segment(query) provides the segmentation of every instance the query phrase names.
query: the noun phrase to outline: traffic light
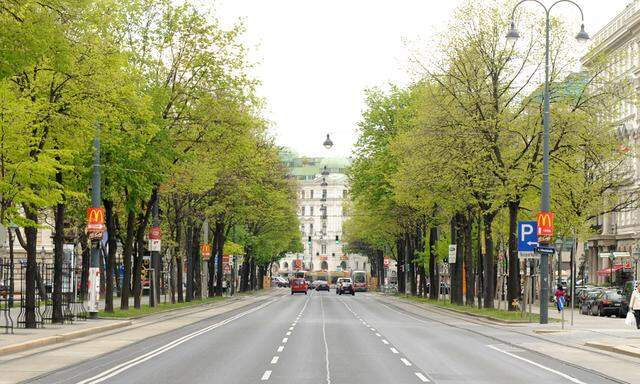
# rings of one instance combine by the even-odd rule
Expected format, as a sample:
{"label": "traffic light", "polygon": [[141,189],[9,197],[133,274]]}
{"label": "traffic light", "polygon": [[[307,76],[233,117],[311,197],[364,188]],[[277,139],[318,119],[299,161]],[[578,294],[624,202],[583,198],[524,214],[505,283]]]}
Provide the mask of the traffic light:
{"label": "traffic light", "polygon": [[337,235],[336,234],[335,239],[336,245],[339,245],[339,236]]}
{"label": "traffic light", "polygon": [[311,245],[312,241],[311,236],[308,236],[308,242],[307,240],[309,247]]}

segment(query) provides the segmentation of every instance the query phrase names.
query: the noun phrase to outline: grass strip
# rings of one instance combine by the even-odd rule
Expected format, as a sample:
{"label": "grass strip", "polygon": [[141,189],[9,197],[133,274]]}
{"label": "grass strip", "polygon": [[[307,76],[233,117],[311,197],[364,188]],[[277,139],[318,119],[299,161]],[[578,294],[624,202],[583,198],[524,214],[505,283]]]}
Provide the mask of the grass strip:
{"label": "grass strip", "polygon": [[225,297],[215,296],[217,297],[208,297],[201,300],[193,300],[189,302],[175,303],[161,303],[154,307],[150,307],[147,305],[142,305],[141,308],[137,308],[131,307],[127,310],[114,309],[114,312],[106,312],[103,310],[99,310],[99,317],[122,318],[130,318],[142,316],[180,308],[190,307],[205,304],[216,302],[225,299]]}
{"label": "grass strip", "polygon": [[[459,312],[482,316],[500,321],[521,322],[529,322],[529,317],[528,312],[523,318],[520,311],[516,312],[492,308],[481,308],[455,304],[449,302],[439,301],[421,297],[417,297],[409,295],[398,294],[398,296],[413,301],[425,303],[438,307],[448,309],[452,309]],[[531,317],[531,322],[539,322],[539,315],[534,313]],[[549,318],[550,323],[558,320]]]}

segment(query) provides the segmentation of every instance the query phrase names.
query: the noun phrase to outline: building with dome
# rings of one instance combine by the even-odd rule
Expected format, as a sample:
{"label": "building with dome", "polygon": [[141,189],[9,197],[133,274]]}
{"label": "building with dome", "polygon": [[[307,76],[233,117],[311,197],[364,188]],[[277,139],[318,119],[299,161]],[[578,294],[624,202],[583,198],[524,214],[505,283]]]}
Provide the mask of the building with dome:
{"label": "building with dome", "polygon": [[310,274],[314,278],[319,278],[333,281],[342,276],[348,276],[351,271],[362,270],[369,272],[368,259],[362,255],[345,253],[346,245],[343,239],[342,224],[348,217],[345,207],[349,192],[346,171],[352,161],[348,158],[301,157],[289,150],[282,150],[281,159],[290,171],[289,176],[298,180],[298,212],[301,240],[304,245],[304,252],[286,255],[279,263],[276,273],[286,276],[296,272],[296,266]]}

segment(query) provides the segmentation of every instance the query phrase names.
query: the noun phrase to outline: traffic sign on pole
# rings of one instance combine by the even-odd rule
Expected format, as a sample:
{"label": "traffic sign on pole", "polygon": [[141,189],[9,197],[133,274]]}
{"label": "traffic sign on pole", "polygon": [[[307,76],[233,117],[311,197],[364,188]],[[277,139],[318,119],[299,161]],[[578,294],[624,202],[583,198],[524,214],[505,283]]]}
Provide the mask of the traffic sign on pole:
{"label": "traffic sign on pole", "polygon": [[448,258],[448,263],[453,264],[451,263],[456,263],[457,249],[457,245],[455,244],[451,244],[449,245]]}
{"label": "traffic sign on pole", "polygon": [[518,224],[518,252],[527,252],[532,253],[537,245],[538,247],[538,229],[536,221],[519,221]]}

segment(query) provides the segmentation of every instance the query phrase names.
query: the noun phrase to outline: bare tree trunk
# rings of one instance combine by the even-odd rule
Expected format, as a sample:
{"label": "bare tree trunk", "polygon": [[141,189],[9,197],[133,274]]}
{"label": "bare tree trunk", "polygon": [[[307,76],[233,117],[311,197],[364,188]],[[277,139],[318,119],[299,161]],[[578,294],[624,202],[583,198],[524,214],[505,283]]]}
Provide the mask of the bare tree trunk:
{"label": "bare tree trunk", "polygon": [[[64,229],[65,207],[65,203],[60,203],[56,205],[54,231],[53,239],[54,245],[54,276],[52,302],[52,323],[63,323],[64,321],[62,297],[62,280],[64,256],[63,246],[64,244]],[[56,179],[58,183],[62,183],[62,175],[58,172],[56,175]]]}
{"label": "bare tree trunk", "polygon": [[479,307],[482,307],[482,300],[484,288],[483,273],[483,266],[484,262],[483,257],[481,240],[482,236],[482,226],[481,217],[479,214],[476,221],[477,229],[477,242],[476,246],[477,248],[477,271],[476,278],[478,282],[477,299]]}
{"label": "bare tree trunk", "polygon": [[[26,289],[25,312],[25,328],[36,328],[36,285],[37,263],[36,247],[37,239],[37,226],[29,226],[24,228],[26,243],[27,262],[25,280]],[[36,225],[38,224],[38,217],[36,208],[26,204],[24,206],[25,217]],[[19,241],[22,238],[18,236]]]}
{"label": "bare tree trunk", "polygon": [[124,271],[123,280],[121,284],[122,288],[121,293],[121,297],[120,310],[129,310],[129,300],[131,293],[132,264],[133,248],[135,228],[135,214],[133,210],[129,210],[127,213],[127,220],[126,235],[123,247],[123,259]]}
{"label": "bare tree trunk", "polygon": [[398,236],[396,241],[397,255],[397,284],[399,293],[406,293],[405,278],[405,249],[404,240],[403,236]]}
{"label": "bare tree trunk", "polygon": [[509,216],[509,231],[508,246],[509,250],[508,265],[509,274],[508,278],[507,295],[508,306],[510,311],[514,311],[518,308],[512,304],[514,300],[520,300],[521,295],[520,288],[520,280],[519,261],[517,253],[517,220],[519,208],[519,201],[508,202]]}
{"label": "bare tree trunk", "polygon": [[496,281],[495,276],[494,247],[492,229],[492,225],[495,215],[485,213],[483,216],[483,231],[486,253],[483,259],[484,285],[483,283],[484,293],[483,303],[485,308],[493,308],[494,306],[495,287]]}
{"label": "bare tree trunk", "polygon": [[217,245],[216,247],[218,263],[216,270],[216,296],[222,296],[223,292],[222,290],[223,272],[223,265],[222,261],[224,254],[225,232],[224,234],[225,227],[224,222],[222,217],[217,219],[215,225],[215,240]]}
{"label": "bare tree trunk", "polygon": [[466,287],[466,305],[473,306],[475,297],[474,291],[475,285],[473,260],[472,243],[472,236],[473,214],[472,208],[468,206],[466,215],[462,215],[464,226],[464,256]]}
{"label": "bare tree trunk", "polygon": [[115,220],[115,214],[113,208],[113,201],[104,199],[103,203],[105,208],[106,223],[106,227],[108,235],[107,243],[108,245],[105,280],[105,312],[113,312],[113,282],[115,267],[115,261],[117,248],[117,244]]}
{"label": "bare tree trunk", "polygon": [[438,228],[435,226],[431,226],[429,230],[429,272],[430,282],[429,297],[432,299],[438,299],[439,285],[440,287],[439,276],[439,268],[437,260],[436,247],[438,232]]}

